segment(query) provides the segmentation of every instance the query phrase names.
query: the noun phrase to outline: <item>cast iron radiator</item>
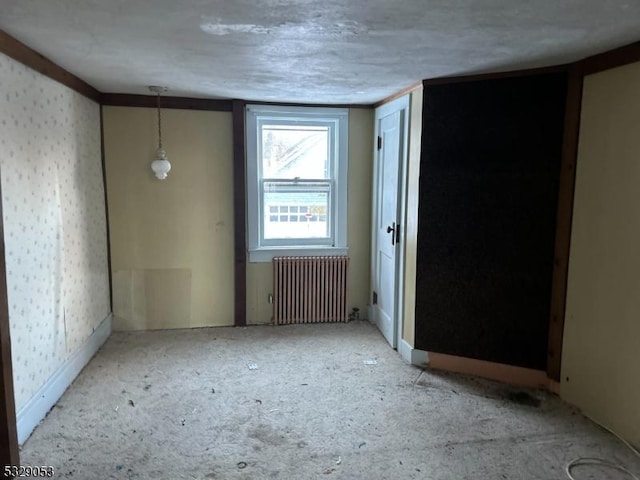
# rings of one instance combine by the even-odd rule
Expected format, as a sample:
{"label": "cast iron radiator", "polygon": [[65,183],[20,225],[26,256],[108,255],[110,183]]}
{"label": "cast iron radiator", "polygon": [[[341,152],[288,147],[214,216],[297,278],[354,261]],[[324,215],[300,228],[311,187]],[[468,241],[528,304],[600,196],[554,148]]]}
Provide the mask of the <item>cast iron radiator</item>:
{"label": "cast iron radiator", "polygon": [[279,324],[289,324],[331,322],[344,322],[348,321],[347,290],[347,277],[349,260],[348,256],[307,256],[303,257],[273,257],[274,286],[274,323]]}

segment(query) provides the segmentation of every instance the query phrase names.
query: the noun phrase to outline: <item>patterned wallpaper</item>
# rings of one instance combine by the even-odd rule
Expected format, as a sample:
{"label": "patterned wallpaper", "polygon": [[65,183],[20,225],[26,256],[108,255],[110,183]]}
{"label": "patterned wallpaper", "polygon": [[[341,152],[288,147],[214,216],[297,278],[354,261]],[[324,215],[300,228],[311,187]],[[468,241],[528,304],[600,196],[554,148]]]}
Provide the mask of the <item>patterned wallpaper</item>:
{"label": "patterned wallpaper", "polygon": [[109,295],[104,194],[102,181],[99,106],[91,100],[5,56],[0,53],[0,168],[5,238],[8,293],[16,407],[19,411],[71,354],[75,352],[109,313]]}

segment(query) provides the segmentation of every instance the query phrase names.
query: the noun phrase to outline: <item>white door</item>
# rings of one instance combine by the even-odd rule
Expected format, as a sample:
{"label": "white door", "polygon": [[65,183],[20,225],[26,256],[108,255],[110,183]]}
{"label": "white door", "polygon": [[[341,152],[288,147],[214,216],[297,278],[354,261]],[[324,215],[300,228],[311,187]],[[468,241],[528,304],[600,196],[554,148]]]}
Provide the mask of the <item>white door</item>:
{"label": "white door", "polygon": [[399,196],[402,160],[404,149],[405,109],[385,105],[376,112],[376,129],[378,133],[378,145],[375,168],[376,188],[374,211],[374,224],[373,283],[372,304],[374,320],[381,332],[393,349],[398,347],[398,320],[397,316],[398,304],[398,275],[399,241],[403,241],[401,234]]}

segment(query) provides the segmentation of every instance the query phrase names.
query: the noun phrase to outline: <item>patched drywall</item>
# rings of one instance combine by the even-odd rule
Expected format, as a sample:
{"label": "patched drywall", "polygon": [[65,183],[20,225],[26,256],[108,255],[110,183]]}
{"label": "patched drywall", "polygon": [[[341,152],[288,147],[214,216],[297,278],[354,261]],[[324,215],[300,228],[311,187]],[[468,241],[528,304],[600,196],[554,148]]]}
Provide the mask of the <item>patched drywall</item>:
{"label": "patched drywall", "polygon": [[[362,318],[366,316],[367,306],[369,302],[370,269],[371,193],[372,159],[373,153],[373,109],[349,109],[349,156],[348,179],[348,229],[347,233],[348,253],[350,258],[348,286],[349,308],[358,307]],[[273,271],[271,263],[247,263],[247,323],[269,323],[273,315],[273,308],[268,302],[268,295],[273,292]]]}
{"label": "patched drywall", "polygon": [[230,113],[164,109],[162,113],[163,129],[163,143],[172,167],[167,179],[160,181],[154,177],[150,167],[157,144],[157,114],[155,108],[105,107],[103,111],[113,279],[114,330],[137,330],[232,325],[234,320],[233,272],[234,268],[232,165],[232,125]]}
{"label": "patched drywall", "polygon": [[638,341],[640,334],[640,213],[640,135],[640,62],[585,77],[584,85],[572,228],[562,365],[561,396],[582,409],[587,415],[609,427],[636,445],[640,446],[640,386],[638,371],[640,352]]}
{"label": "patched drywall", "polygon": [[[166,268],[159,269],[121,270],[115,273],[113,277],[115,306],[114,307],[118,320],[118,328],[135,330],[183,328],[191,323],[191,269],[183,268],[176,269]],[[126,318],[126,327],[120,326]]]}
{"label": "patched drywall", "polygon": [[78,349],[110,312],[105,208],[101,161],[100,128],[100,110],[96,103],[0,53],[0,159],[8,296],[16,409],[20,410],[49,379],[54,372]]}

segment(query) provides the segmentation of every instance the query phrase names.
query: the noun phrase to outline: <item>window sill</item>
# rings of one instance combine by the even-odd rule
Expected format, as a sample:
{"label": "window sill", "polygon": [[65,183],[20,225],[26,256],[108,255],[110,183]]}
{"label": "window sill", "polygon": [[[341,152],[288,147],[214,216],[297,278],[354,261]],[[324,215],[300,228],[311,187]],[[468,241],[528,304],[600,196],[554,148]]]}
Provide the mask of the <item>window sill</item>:
{"label": "window sill", "polygon": [[249,250],[249,262],[253,263],[266,262],[271,262],[273,257],[282,256],[339,256],[348,254],[348,247],[331,247],[313,246],[305,247],[298,246],[294,247],[261,247],[263,248]]}

